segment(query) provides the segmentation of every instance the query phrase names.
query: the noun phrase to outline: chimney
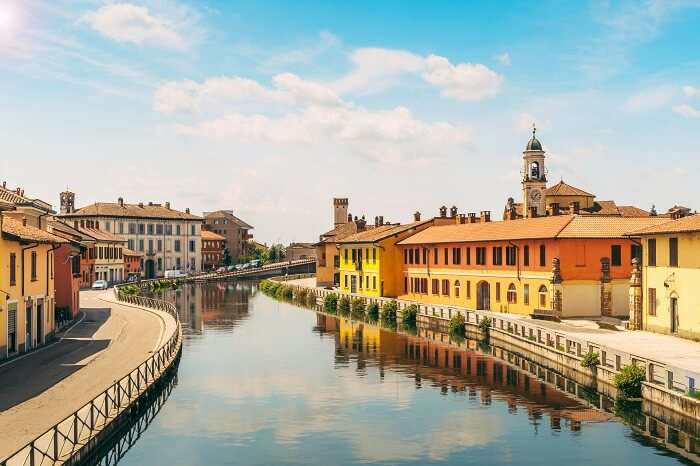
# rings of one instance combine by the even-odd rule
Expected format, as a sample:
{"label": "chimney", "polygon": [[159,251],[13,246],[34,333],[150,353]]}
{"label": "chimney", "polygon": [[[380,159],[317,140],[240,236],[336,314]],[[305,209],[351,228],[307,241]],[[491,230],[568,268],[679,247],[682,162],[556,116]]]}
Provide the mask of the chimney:
{"label": "chimney", "polygon": [[461,224],[465,224],[466,222],[466,215],[464,214],[459,214],[458,219],[458,223]]}
{"label": "chimney", "polygon": [[347,218],[348,223],[349,223],[353,221],[353,218],[351,213],[348,213]]}
{"label": "chimney", "polygon": [[550,211],[550,215],[555,216],[561,215],[560,214],[559,203],[551,203],[549,207]]}
{"label": "chimney", "polygon": [[165,208],[169,210],[170,210],[170,203],[171,202],[167,201],[165,203]]}
{"label": "chimney", "polygon": [[569,206],[570,214],[578,214],[579,212],[579,202],[573,201],[569,203]]}
{"label": "chimney", "polygon": [[468,213],[468,223],[476,223],[476,214],[475,212],[472,212]]}
{"label": "chimney", "polygon": [[120,207],[124,207],[124,199],[121,197],[119,197],[118,200],[118,204]]}
{"label": "chimney", "polygon": [[139,208],[143,208],[144,206],[143,202],[139,202],[138,205]]}
{"label": "chimney", "polygon": [[447,210],[446,206],[443,205],[439,210],[439,214],[441,218],[446,218],[447,214]]}
{"label": "chimney", "polygon": [[533,206],[530,206],[528,209],[528,218],[535,218],[538,216],[537,213],[537,207]]}
{"label": "chimney", "polygon": [[384,218],[383,216],[379,216],[379,224],[380,226],[384,225]]}
{"label": "chimney", "polygon": [[450,216],[452,217],[456,217],[457,215],[458,210],[456,206],[452,206],[450,209]]}
{"label": "chimney", "polygon": [[190,214],[190,209],[189,207],[185,209],[185,213],[188,214]]}
{"label": "chimney", "polygon": [[483,223],[490,222],[490,218],[491,212],[489,211],[481,211],[480,214],[480,221]]}
{"label": "chimney", "polygon": [[421,213],[418,211],[417,210],[414,214],[414,220],[415,222],[419,222],[421,219]]}
{"label": "chimney", "polygon": [[375,227],[379,226],[379,217],[377,216],[375,216],[375,223],[374,221]]}
{"label": "chimney", "polygon": [[356,227],[358,232],[360,231],[364,231],[366,228],[366,222],[364,218],[358,219],[356,216],[354,222],[355,220]]}

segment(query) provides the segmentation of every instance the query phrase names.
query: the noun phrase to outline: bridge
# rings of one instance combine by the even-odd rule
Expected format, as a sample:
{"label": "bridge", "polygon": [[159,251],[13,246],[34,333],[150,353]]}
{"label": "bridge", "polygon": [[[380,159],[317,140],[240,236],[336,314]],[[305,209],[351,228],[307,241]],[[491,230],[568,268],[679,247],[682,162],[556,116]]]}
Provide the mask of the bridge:
{"label": "bridge", "polygon": [[212,272],[189,276],[187,281],[195,281],[193,282],[223,280],[235,278],[242,279],[253,279],[266,278],[274,276],[279,276],[310,273],[314,273],[316,269],[316,258],[302,259],[265,264],[259,267],[251,268],[229,272],[218,273]]}

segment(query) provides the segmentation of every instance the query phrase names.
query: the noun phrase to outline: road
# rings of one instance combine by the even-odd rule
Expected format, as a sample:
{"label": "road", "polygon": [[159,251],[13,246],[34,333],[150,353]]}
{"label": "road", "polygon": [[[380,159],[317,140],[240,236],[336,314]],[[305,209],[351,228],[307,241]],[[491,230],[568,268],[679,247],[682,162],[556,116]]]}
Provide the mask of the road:
{"label": "road", "polygon": [[21,359],[0,367],[0,458],[6,457],[79,408],[146,359],[166,338],[165,329],[171,325],[159,313],[142,310],[103,300],[106,292],[81,291],[81,310],[84,314],[84,319],[74,327],[58,342],[49,347],[27,355]]}

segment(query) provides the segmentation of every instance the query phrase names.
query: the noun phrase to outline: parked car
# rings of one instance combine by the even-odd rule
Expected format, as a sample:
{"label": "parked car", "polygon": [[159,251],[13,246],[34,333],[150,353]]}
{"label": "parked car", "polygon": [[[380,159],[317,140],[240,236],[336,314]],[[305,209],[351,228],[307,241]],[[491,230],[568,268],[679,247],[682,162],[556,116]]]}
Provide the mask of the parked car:
{"label": "parked car", "polygon": [[187,275],[186,273],[180,270],[166,270],[163,278],[170,279],[184,278],[188,276]]}
{"label": "parked car", "polygon": [[108,282],[104,280],[97,280],[93,283],[92,288],[94,290],[106,290],[108,287]]}
{"label": "parked car", "polygon": [[259,259],[255,259],[250,262],[250,266],[254,268],[260,267],[262,265],[260,260]]}
{"label": "parked car", "polygon": [[236,267],[233,265],[231,265],[227,267],[227,271],[230,272],[232,272],[236,270]]}
{"label": "parked car", "polygon": [[236,264],[235,266],[235,270],[239,271],[244,269],[244,264]]}
{"label": "parked car", "polygon": [[216,269],[216,273],[221,274],[226,272],[227,271],[226,267],[220,267]]}

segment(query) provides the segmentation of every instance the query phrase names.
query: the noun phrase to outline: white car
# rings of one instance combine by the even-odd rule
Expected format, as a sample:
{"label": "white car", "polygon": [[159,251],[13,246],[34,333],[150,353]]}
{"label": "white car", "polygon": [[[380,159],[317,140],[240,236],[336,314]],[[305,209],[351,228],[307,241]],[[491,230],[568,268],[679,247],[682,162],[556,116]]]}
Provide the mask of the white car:
{"label": "white car", "polygon": [[104,280],[97,280],[93,283],[92,288],[94,290],[106,290],[108,287],[108,282]]}
{"label": "white car", "polygon": [[188,276],[187,275],[186,273],[180,270],[166,270],[163,278],[170,279],[184,278]]}

